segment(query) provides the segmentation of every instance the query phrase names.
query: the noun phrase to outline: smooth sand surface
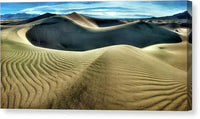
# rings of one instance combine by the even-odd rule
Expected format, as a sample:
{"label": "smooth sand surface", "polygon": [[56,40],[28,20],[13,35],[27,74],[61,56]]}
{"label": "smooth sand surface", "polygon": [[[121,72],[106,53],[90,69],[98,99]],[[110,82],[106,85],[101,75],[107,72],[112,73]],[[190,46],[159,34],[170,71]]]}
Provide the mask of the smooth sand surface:
{"label": "smooth sand surface", "polygon": [[[186,42],[182,36],[183,41],[179,43],[169,44],[157,44],[143,48],[139,48],[129,45],[116,45],[80,52],[72,51],[56,50],[32,45],[26,36],[28,31],[32,28],[35,23],[40,24],[41,22],[32,22],[25,25],[20,25],[5,29],[1,31],[1,104],[1,108],[37,108],[48,109],[52,108],[61,109],[108,109],[161,110],[190,110],[192,106],[191,93],[191,70],[191,60],[187,60],[187,46],[190,56],[191,45]],[[91,27],[93,23],[89,23],[87,27]]]}

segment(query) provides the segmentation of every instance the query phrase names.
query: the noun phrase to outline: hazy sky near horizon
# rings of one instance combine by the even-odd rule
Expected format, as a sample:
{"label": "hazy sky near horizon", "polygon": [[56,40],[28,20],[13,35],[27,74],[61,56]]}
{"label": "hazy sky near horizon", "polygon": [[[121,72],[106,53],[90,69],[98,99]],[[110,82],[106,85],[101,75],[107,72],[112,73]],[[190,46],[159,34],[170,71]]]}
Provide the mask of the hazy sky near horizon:
{"label": "hazy sky near horizon", "polygon": [[153,16],[158,17],[163,16],[167,16],[182,12],[187,10],[187,1],[97,1],[79,2],[75,1],[77,2],[35,2],[7,3],[1,3],[1,15],[8,14],[24,13],[31,14],[43,14],[49,12],[49,13],[64,14],[69,14],[73,12],[76,12],[85,15],[93,17],[104,18],[148,18]]}

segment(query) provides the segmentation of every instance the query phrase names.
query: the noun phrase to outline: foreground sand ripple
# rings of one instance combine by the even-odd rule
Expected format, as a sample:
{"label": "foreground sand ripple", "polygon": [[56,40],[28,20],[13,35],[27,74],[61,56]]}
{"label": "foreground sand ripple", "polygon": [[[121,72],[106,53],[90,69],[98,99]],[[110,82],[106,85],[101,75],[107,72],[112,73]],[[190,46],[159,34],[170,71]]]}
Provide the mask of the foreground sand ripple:
{"label": "foreground sand ripple", "polygon": [[52,108],[75,109],[115,109],[156,110],[187,110],[191,109],[191,80],[187,75],[187,71],[178,68],[145,51],[135,47],[127,45],[117,45],[84,52],[60,51],[37,47],[29,43],[25,36],[27,30],[22,27],[17,27],[3,30],[1,38],[2,45],[1,50],[1,108],[40,108],[47,109]]}

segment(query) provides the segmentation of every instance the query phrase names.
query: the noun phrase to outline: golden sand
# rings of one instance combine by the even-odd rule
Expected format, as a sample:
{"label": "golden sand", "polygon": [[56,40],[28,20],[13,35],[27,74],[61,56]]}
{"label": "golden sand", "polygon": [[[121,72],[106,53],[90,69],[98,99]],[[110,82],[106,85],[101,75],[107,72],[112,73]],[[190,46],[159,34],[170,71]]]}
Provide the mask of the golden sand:
{"label": "golden sand", "polygon": [[[37,21],[22,25],[18,25],[5,29],[1,31],[1,108],[38,108],[47,109],[51,108],[62,109],[114,109],[137,110],[190,110],[192,106],[191,103],[191,70],[191,59],[186,57],[191,57],[191,45],[185,40],[186,36],[182,35],[183,41],[184,42],[172,44],[158,44],[142,48],[138,48],[128,45],[117,45],[81,52],[56,50],[39,47],[32,45],[26,37],[26,33],[33,25],[41,21]],[[123,25],[101,28],[96,25],[85,18],[81,16],[81,20],[73,18],[68,18],[75,21],[73,22],[81,26],[86,26],[91,30],[108,30],[123,27]],[[133,24],[135,23],[123,24],[126,25]]]}

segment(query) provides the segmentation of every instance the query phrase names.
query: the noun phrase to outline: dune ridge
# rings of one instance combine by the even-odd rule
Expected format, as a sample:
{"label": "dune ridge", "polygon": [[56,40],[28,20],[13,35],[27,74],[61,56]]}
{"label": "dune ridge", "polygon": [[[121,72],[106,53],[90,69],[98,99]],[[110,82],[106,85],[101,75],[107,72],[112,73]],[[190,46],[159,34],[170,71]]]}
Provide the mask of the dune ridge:
{"label": "dune ridge", "polygon": [[[63,17],[52,17],[47,19],[36,25],[27,32],[27,36],[30,41],[35,45],[48,48],[75,51],[83,51],[115,45],[123,44],[132,45],[140,48],[155,44],[162,43],[177,43],[182,41],[180,37],[175,33],[167,29],[162,28],[157,25],[143,22],[135,22],[127,24],[119,25],[112,27],[91,27],[91,25],[86,22],[80,24],[88,25],[90,28],[88,31],[88,27],[82,27],[82,25],[71,22],[70,20]],[[164,34],[168,34],[167,36]]]}
{"label": "dune ridge", "polygon": [[48,18],[53,16],[57,16],[59,15],[49,13],[45,13],[45,14],[35,17],[29,19],[23,20],[18,21],[4,24],[1,25],[21,25],[33,22],[39,20],[46,18]]}
{"label": "dune ridge", "polygon": [[[1,108],[25,108],[56,109],[104,109],[147,110],[190,110],[192,107],[192,102],[191,98],[192,94],[190,77],[191,73],[191,68],[189,63],[188,65],[189,77],[184,67],[174,66],[172,62],[165,60],[151,52],[151,47],[158,52],[162,52],[163,48],[156,48],[161,46],[168,51],[170,51],[170,46],[160,44],[143,48],[143,49],[128,45],[117,45],[100,48],[82,52],[69,51],[49,49],[33,45],[26,37],[27,32],[32,28],[32,24],[30,23],[25,26],[20,25],[15,27],[2,30],[1,41],[2,45],[1,50],[1,70]],[[180,46],[173,51],[179,56],[183,51],[179,52]],[[180,61],[180,58],[175,58],[168,54],[167,57],[171,58],[178,62]],[[180,43],[171,45],[185,45],[187,44]]]}
{"label": "dune ridge", "polygon": [[67,18],[74,22],[78,24],[81,24],[85,26],[94,27],[98,27],[98,25],[91,20],[86,18],[86,17],[83,16],[74,12],[74,13],[67,15],[66,18]]}
{"label": "dune ridge", "polygon": [[72,13],[67,15],[66,14],[66,18],[67,18],[73,21],[74,22],[75,22],[80,25],[80,24],[84,24],[87,28],[89,26],[92,27],[90,26],[95,27],[106,27],[118,25],[123,24],[125,24],[119,20],[109,19],[104,19],[94,18],[87,16],[82,15],[75,12]]}

